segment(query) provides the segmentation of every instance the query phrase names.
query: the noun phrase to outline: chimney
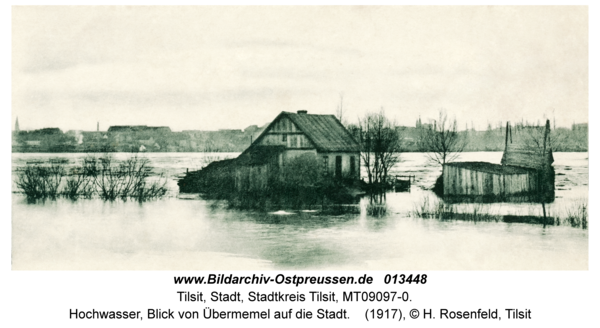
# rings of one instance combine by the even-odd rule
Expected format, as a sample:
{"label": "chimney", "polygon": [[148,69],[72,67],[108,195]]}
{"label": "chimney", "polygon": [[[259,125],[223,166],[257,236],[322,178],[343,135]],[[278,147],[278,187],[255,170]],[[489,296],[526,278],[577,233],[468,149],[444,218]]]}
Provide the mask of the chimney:
{"label": "chimney", "polygon": [[298,109],[297,114],[307,114],[308,113],[307,110],[299,110]]}

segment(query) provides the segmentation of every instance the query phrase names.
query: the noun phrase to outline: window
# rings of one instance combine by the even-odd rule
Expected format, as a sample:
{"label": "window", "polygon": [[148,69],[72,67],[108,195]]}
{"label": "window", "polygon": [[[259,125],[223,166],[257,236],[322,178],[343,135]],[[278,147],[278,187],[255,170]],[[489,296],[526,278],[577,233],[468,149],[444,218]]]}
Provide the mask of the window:
{"label": "window", "polygon": [[287,134],[283,134],[282,137],[282,142],[287,142]]}
{"label": "window", "polygon": [[353,179],[356,173],[356,165],[355,158],[354,156],[350,156],[350,174]]}
{"label": "window", "polygon": [[327,175],[328,171],[328,156],[323,156],[323,165],[322,169],[323,171],[323,175]]}

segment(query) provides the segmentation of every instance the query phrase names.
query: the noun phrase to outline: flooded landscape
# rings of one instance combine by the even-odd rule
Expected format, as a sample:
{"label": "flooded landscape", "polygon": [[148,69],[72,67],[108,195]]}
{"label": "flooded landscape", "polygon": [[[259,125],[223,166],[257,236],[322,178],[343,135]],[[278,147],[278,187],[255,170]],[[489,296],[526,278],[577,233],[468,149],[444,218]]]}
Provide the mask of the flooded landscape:
{"label": "flooded landscape", "polygon": [[6,275],[7,326],[96,326],[107,320],[119,327],[168,321],[170,326],[210,323],[212,327],[238,324],[331,326],[334,322],[354,326],[410,323],[491,326],[498,323],[587,326],[597,320],[589,295],[597,284],[593,258],[593,187],[590,195],[590,133],[594,127],[590,92],[593,9],[586,3],[566,6],[386,6],[354,5],[334,6],[12,6],[10,12],[9,122],[11,153],[8,237],[10,266]]}
{"label": "flooded landscape", "polygon": [[[497,222],[477,222],[415,217],[412,212],[426,200],[439,201],[430,189],[441,172],[441,166],[430,163],[423,153],[404,153],[391,174],[416,176],[410,192],[387,193],[387,213],[379,217],[369,216],[364,209],[367,201],[362,199],[361,214],[325,215],[312,211],[302,211],[285,208],[272,212],[233,210],[223,201],[207,200],[196,194],[179,195],[177,179],[190,170],[198,170],[212,161],[236,157],[240,153],[142,153],[137,155],[149,159],[153,169],[153,178],[166,180],[168,192],[164,198],[145,202],[115,200],[111,202],[96,198],[72,200],[64,198],[40,200],[32,203],[19,193],[15,184],[16,172],[30,163],[47,163],[59,160],[67,166],[79,163],[90,155],[79,153],[13,153],[12,246],[12,268],[18,270],[106,269],[113,270],[329,269],[442,270],[586,270],[588,266],[588,230],[566,224],[555,225]],[[574,206],[583,203],[587,206],[588,184],[588,153],[554,153],[556,200],[545,207],[550,217],[562,217]],[[456,211],[467,213],[475,209],[494,215],[541,216],[541,204],[521,203],[495,203],[491,204],[456,204]],[[461,153],[460,161],[483,161],[500,164],[502,152]],[[122,160],[132,155],[128,153],[114,153],[115,160]]]}

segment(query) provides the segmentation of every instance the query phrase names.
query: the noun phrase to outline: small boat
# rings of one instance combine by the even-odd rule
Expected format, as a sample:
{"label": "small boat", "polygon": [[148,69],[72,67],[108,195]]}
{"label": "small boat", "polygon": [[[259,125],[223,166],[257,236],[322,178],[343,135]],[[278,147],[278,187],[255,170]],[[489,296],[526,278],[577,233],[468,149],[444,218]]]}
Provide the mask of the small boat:
{"label": "small boat", "polygon": [[411,175],[407,175],[409,176],[395,176],[393,180],[393,184],[392,186],[395,192],[410,192],[411,188],[412,181],[414,181],[415,177]]}

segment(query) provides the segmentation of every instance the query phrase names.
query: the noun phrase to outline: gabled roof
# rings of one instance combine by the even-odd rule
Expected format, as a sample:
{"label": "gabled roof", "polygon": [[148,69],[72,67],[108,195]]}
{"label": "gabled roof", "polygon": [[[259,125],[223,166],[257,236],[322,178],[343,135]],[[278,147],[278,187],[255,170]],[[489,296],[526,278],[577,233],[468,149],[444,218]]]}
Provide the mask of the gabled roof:
{"label": "gabled roof", "polygon": [[279,114],[260,135],[255,141],[259,141],[270,130],[274,123],[283,117],[289,118],[307,137],[314,145],[317,150],[321,152],[359,152],[360,148],[358,144],[347,130],[334,115],[299,114],[284,111]]}

